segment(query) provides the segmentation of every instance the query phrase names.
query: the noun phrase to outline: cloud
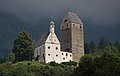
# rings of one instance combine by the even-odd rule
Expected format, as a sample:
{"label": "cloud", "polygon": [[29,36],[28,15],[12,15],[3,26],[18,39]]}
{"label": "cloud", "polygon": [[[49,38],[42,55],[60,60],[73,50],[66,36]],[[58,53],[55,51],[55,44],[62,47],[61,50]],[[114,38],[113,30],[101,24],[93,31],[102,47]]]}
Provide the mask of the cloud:
{"label": "cloud", "polygon": [[119,2],[120,4],[120,0],[0,0],[0,9],[7,11],[9,11],[15,13],[23,18],[31,18],[36,19],[40,17],[48,17],[53,16],[59,18],[63,17],[66,12],[69,11],[75,11],[83,20],[87,19],[87,21],[93,21],[90,23],[94,23],[94,25],[102,25],[107,26],[107,25],[111,26],[116,25],[120,22],[120,10],[119,6],[120,8]]}

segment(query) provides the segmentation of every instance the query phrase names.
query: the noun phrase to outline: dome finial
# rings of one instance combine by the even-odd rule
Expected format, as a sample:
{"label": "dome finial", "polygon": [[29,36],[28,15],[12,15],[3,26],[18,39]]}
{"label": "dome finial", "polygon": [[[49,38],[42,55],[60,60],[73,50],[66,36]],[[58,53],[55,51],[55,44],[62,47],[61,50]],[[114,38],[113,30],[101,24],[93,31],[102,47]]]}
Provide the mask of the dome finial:
{"label": "dome finial", "polygon": [[53,20],[51,19],[54,17],[51,17],[50,26],[50,32],[53,33],[54,33],[55,24]]}
{"label": "dome finial", "polygon": [[55,24],[53,20],[53,17],[51,17],[51,20],[50,25],[54,25]]}
{"label": "dome finial", "polygon": [[53,18],[51,15],[51,20],[52,22]]}

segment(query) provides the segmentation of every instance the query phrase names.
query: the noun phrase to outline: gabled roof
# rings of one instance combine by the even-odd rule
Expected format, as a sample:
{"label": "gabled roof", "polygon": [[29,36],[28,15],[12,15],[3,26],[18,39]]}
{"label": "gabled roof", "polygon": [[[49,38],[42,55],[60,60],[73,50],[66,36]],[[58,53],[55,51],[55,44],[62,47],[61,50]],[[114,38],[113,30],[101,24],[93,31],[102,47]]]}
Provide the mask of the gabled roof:
{"label": "gabled roof", "polygon": [[44,43],[45,43],[45,42],[47,39],[49,35],[49,32],[45,33],[44,33],[35,45],[35,47],[36,47]]}
{"label": "gabled roof", "polygon": [[77,13],[72,12],[68,12],[68,15],[67,13],[66,18],[71,19],[69,20],[73,23],[76,23],[83,24],[81,20],[76,14]]}

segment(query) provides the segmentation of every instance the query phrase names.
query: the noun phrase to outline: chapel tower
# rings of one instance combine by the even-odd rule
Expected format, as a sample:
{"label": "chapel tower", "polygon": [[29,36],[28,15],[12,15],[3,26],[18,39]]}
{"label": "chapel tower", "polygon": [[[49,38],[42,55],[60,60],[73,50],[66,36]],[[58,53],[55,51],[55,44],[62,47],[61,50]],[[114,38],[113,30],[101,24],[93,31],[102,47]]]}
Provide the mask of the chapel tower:
{"label": "chapel tower", "polygon": [[73,61],[78,62],[80,61],[80,59],[84,54],[84,30],[82,21],[81,21],[77,15],[73,12],[68,12],[63,19],[61,24],[60,27],[60,33],[61,47],[62,50],[67,52],[71,52],[73,55]]}

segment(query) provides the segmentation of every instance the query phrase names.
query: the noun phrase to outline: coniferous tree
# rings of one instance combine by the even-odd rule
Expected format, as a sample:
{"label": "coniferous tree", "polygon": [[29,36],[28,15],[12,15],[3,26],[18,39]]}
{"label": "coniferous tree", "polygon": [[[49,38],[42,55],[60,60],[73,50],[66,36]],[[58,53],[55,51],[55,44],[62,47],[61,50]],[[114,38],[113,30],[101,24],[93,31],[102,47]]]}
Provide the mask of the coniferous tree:
{"label": "coniferous tree", "polygon": [[89,49],[90,53],[91,53],[95,52],[96,48],[96,46],[94,42],[92,40],[89,45]]}
{"label": "coniferous tree", "polygon": [[14,54],[15,52],[15,60],[18,61],[22,61],[27,60],[27,61],[32,59],[34,54],[33,50],[34,50],[32,43],[32,39],[31,35],[27,32],[20,32],[20,33],[16,38],[14,41],[14,45],[12,50],[13,52]]}
{"label": "coniferous tree", "polygon": [[15,54],[13,53],[9,53],[8,57],[7,58],[7,62],[12,64],[15,60]]}
{"label": "coniferous tree", "polygon": [[3,58],[3,56],[0,52],[0,63],[4,63],[6,60],[7,59]]}
{"label": "coniferous tree", "polygon": [[108,50],[99,55],[89,54],[86,55],[82,57],[80,63],[79,61],[79,66],[74,70],[73,75],[76,76],[120,76],[120,59],[119,55],[113,52],[110,52],[111,49],[106,49]]}
{"label": "coniferous tree", "polygon": [[106,48],[109,44],[108,40],[103,36],[104,37],[101,37],[99,42],[98,45],[98,49],[105,49],[105,46]]}
{"label": "coniferous tree", "polygon": [[115,45],[118,49],[120,53],[120,45],[119,41],[117,41],[114,43],[114,47]]}
{"label": "coniferous tree", "polygon": [[0,53],[0,63],[2,63],[2,57]]}
{"label": "coniferous tree", "polygon": [[85,48],[84,46],[85,52],[85,54],[88,54],[89,52],[89,47],[88,43],[86,43],[84,44]]}

